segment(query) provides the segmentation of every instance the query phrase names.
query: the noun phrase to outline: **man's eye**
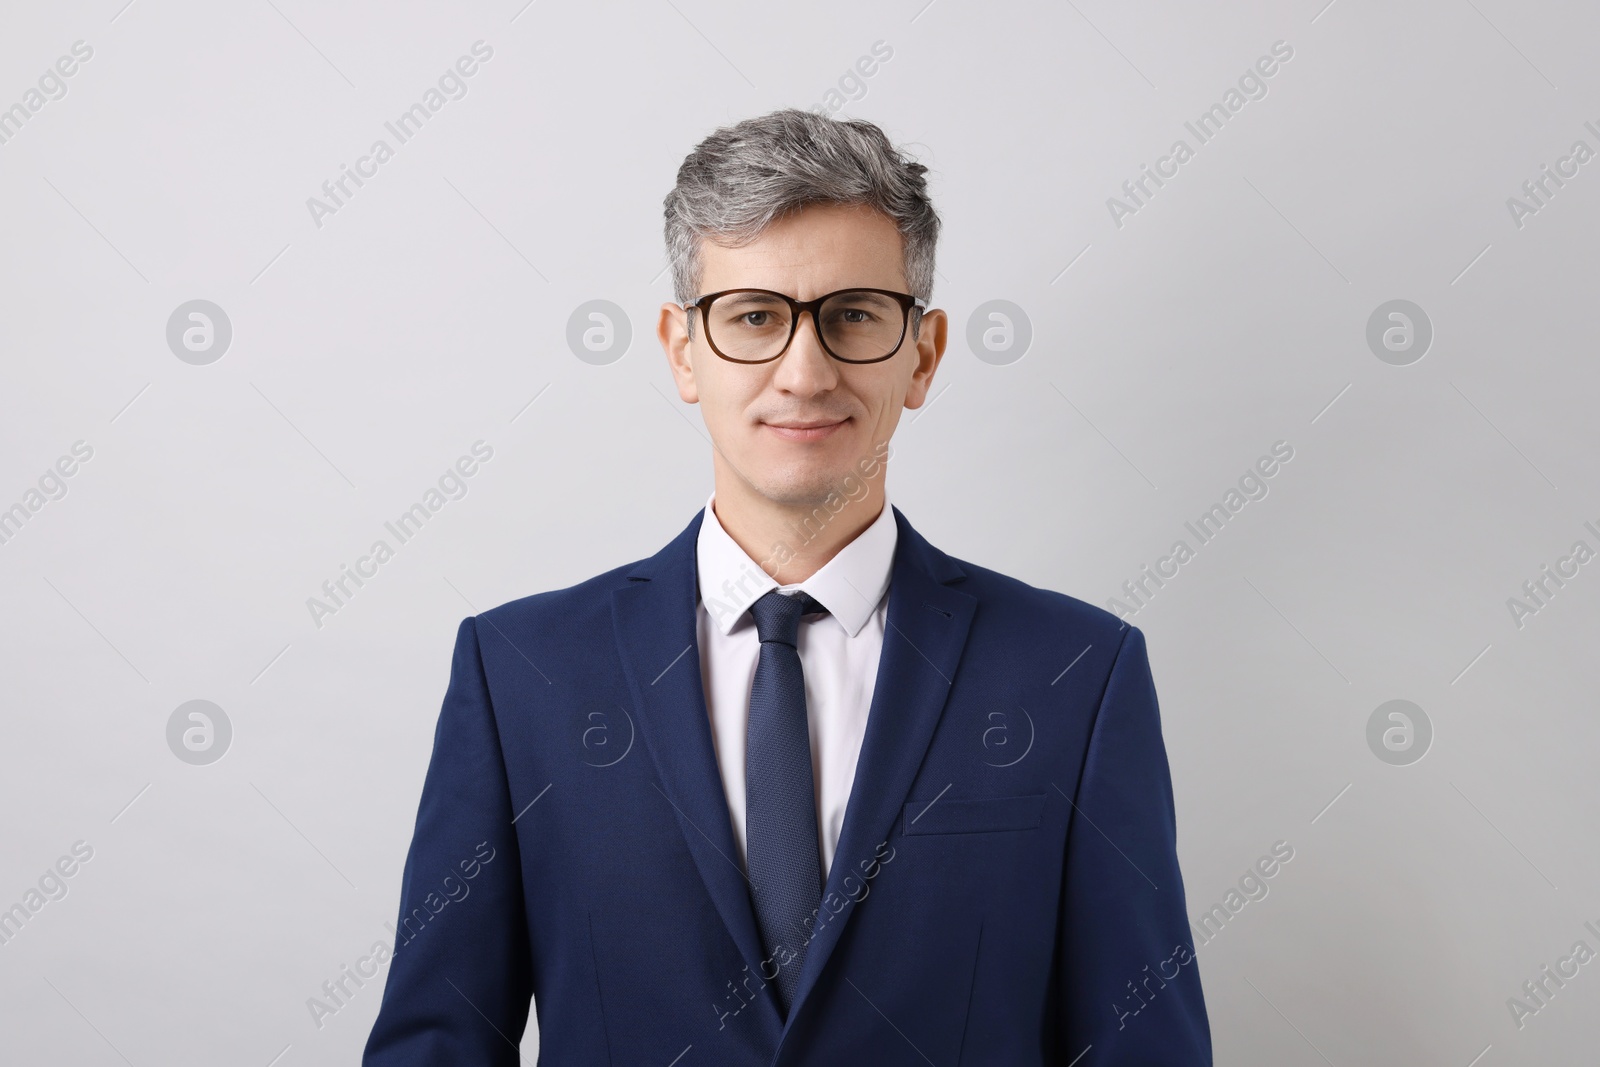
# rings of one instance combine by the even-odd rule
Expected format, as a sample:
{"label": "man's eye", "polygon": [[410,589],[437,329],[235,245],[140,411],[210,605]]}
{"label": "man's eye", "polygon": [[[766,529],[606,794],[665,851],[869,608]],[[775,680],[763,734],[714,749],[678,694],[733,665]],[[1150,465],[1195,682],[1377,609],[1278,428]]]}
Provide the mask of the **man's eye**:
{"label": "man's eye", "polygon": [[745,313],[741,318],[744,324],[753,327],[760,327],[768,324],[767,317],[772,313],[765,311],[754,311]]}

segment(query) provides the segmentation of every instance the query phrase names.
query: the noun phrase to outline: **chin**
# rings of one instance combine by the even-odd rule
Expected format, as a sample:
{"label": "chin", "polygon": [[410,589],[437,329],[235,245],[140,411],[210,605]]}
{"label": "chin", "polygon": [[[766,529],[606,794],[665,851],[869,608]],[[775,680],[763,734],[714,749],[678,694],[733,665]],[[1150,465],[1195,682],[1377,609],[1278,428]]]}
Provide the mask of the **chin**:
{"label": "chin", "polygon": [[846,480],[850,472],[846,469],[835,471],[832,467],[822,468],[809,466],[770,474],[759,483],[760,493],[772,502],[791,507],[822,507],[831,495],[845,496]]}

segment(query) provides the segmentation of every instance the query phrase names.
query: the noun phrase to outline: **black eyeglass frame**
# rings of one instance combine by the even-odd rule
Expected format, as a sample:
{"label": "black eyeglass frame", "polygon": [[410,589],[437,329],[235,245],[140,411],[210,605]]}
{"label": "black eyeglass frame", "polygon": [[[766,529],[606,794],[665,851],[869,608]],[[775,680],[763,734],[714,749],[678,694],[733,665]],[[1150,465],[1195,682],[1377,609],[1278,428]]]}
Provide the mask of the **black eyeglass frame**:
{"label": "black eyeglass frame", "polygon": [[[911,313],[915,309],[920,324],[921,314],[928,306],[926,301],[913,295],[885,289],[856,286],[831,292],[809,301],[800,301],[776,291],[751,287],[728,289],[704,295],[692,302],[682,305],[686,311],[699,310],[707,342],[716,355],[727,361],[745,365],[758,365],[772,362],[782,357],[792,342],[803,314],[810,312],[819,344],[830,357],[847,364],[864,365],[882,362],[897,354],[904,342],[911,323]],[[717,347],[707,322],[707,309],[715,299],[736,293],[758,293],[775,297],[787,303],[791,311],[790,333],[776,355],[760,360],[746,360],[728,356]],[[902,307],[902,331],[890,352],[882,356],[866,360],[854,360],[843,357],[834,352],[825,339],[819,316],[822,303],[842,294],[856,292],[874,293],[894,298]]]}

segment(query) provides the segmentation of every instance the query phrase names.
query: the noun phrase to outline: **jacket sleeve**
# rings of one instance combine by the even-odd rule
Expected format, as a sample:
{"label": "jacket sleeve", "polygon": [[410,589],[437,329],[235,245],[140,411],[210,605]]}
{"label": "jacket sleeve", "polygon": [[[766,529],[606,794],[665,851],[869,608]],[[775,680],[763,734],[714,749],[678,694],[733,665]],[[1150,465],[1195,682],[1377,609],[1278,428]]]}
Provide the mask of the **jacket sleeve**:
{"label": "jacket sleeve", "polygon": [[1069,817],[1057,962],[1061,1025],[1058,1063],[1086,1067],[1139,1064],[1143,1067],[1209,1067],[1212,1062],[1210,1035],[1176,850],[1175,808],[1155,689],[1142,631],[1128,626],[1096,714]]}
{"label": "jacket sleeve", "polygon": [[533,989],[519,855],[503,756],[482,664],[474,619],[468,618],[459,627],[448,689],[444,699],[403,876],[395,942],[380,1008],[362,1058],[366,1067],[455,1067],[459,1065],[516,1065]]}

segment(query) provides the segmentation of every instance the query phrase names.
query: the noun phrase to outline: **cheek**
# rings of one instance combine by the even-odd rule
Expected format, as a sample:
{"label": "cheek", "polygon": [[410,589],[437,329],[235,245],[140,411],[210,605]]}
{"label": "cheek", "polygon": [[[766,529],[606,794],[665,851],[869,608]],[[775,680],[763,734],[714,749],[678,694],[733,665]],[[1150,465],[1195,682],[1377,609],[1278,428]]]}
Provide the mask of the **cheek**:
{"label": "cheek", "polygon": [[696,380],[702,417],[707,424],[736,430],[742,425],[749,429],[754,429],[748,414],[760,393],[759,381],[744,381],[735,376],[724,373],[721,368],[710,368],[709,372],[703,373],[704,367],[697,369]]}
{"label": "cheek", "polygon": [[902,407],[907,397],[907,391],[910,384],[909,379],[894,378],[872,383],[871,389],[864,388],[856,393],[862,405],[870,414],[872,421],[881,423]]}

